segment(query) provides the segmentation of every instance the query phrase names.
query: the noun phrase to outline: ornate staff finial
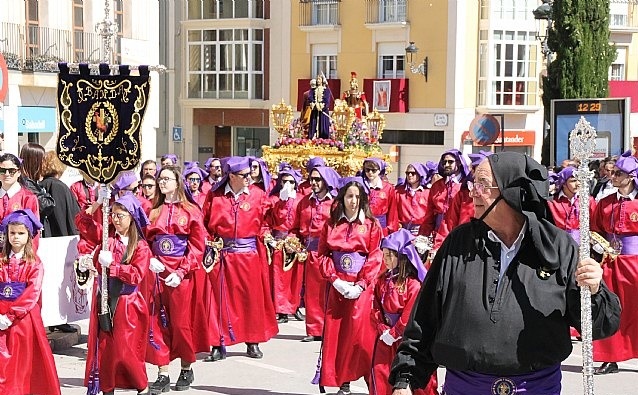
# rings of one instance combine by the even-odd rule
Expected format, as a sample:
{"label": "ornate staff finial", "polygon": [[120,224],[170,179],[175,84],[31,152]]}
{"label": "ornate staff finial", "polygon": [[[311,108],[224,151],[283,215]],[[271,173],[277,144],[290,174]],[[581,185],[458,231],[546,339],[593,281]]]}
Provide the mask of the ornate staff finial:
{"label": "ornate staff finial", "polygon": [[100,22],[96,24],[95,28],[97,33],[101,35],[103,44],[101,61],[104,63],[111,64],[112,58],[112,42],[113,38],[117,35],[118,30],[118,26],[116,22],[110,19],[110,0],[105,0],[104,13],[104,19]]}
{"label": "ornate staff finial", "polygon": [[[581,161],[575,174],[580,183],[579,192],[579,211],[580,247],[579,251],[581,260],[590,257],[590,235],[589,202],[589,181],[593,176],[593,172],[589,170],[589,160],[592,156],[596,145],[596,131],[583,115],[570,133],[570,150],[573,158]],[[585,395],[594,395],[592,329],[591,296],[591,289],[587,286],[581,286],[580,290],[581,308],[581,326],[583,369],[583,383]]]}

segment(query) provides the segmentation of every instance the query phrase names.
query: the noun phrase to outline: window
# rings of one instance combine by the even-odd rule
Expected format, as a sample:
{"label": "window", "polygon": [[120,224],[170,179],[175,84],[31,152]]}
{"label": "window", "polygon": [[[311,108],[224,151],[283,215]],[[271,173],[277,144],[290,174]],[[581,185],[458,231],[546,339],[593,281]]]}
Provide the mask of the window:
{"label": "window", "polygon": [[629,6],[627,3],[617,2],[612,1],[610,4],[610,17],[609,19],[611,27],[624,27],[628,26],[628,22]]}
{"label": "window", "polygon": [[262,157],[262,151],[261,146],[269,144],[270,134],[270,130],[267,128],[250,128],[236,127],[235,154],[243,156],[249,156]]}
{"label": "window", "polygon": [[[532,12],[538,5],[540,1],[534,0],[494,0],[490,2],[492,6],[493,15],[495,19],[523,21],[528,20],[533,20],[533,16]],[[481,4],[481,12],[489,6],[489,4]],[[485,3],[489,3],[486,0]]]}
{"label": "window", "polygon": [[[538,84],[537,79],[537,45],[534,31],[494,30],[491,46],[484,39],[486,34],[480,33],[479,52],[479,81],[477,101],[479,105],[536,105]],[[488,48],[492,48],[493,53],[490,54]]]}
{"label": "window", "polygon": [[73,45],[74,51],[74,56],[75,62],[79,62],[85,60],[84,51],[85,53],[84,36],[83,9],[83,0],[73,0],[73,33],[74,41]]}
{"label": "window", "polygon": [[312,0],[312,25],[339,25],[339,2],[336,0]]}
{"label": "window", "polygon": [[235,99],[263,99],[263,29],[212,29],[210,30],[188,30],[188,98]]}
{"label": "window", "polygon": [[258,18],[263,19],[264,15],[264,0],[200,0],[196,1],[187,1],[187,11],[188,19],[224,19],[247,18]]}
{"label": "window", "polygon": [[379,57],[379,69],[378,78],[405,78],[405,55],[383,55]]}
{"label": "window", "polygon": [[27,26],[27,35],[26,39],[27,51],[27,58],[32,59],[35,55],[39,54],[39,16],[38,14],[39,8],[37,0],[26,0],[25,6]]}
{"label": "window", "polygon": [[402,22],[406,21],[407,9],[407,0],[379,0],[379,22]]}
{"label": "window", "polygon": [[480,19],[483,20],[489,19],[489,0],[480,0]]}
{"label": "window", "polygon": [[609,70],[609,80],[625,80],[626,78],[625,73],[625,69],[627,49],[626,47],[617,47],[616,54],[616,58],[612,64]]}
{"label": "window", "polygon": [[124,24],[124,13],[122,0],[117,0],[115,3],[116,7],[115,8],[115,21],[117,24],[118,31],[117,32],[117,36],[114,45],[114,59],[117,64],[121,63],[121,40],[123,36]]}
{"label": "window", "polygon": [[316,76],[323,72],[327,79],[337,79],[337,55],[313,55],[312,75]]}

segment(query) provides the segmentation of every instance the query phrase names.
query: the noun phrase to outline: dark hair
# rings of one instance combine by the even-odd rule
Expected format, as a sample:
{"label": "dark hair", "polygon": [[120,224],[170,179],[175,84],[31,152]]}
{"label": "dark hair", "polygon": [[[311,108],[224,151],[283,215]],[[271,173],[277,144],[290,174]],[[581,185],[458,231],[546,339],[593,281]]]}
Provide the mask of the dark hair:
{"label": "dark hair", "polygon": [[18,221],[8,222],[4,243],[4,255],[2,258],[2,265],[8,264],[9,260],[10,253],[12,249],[10,242],[9,234],[9,226],[13,226],[20,225],[24,226],[27,230],[28,236],[27,242],[25,245],[23,258],[27,264],[33,264],[37,261],[37,257],[33,245],[33,239],[35,235],[31,235],[28,229],[24,223]]}
{"label": "dark hair", "polygon": [[22,171],[22,165],[20,159],[16,156],[10,153],[5,153],[1,155],[0,156],[0,162],[9,161],[11,161],[16,167]]}
{"label": "dark hair", "polygon": [[22,175],[30,178],[35,181],[40,181],[42,170],[42,164],[46,150],[41,145],[34,143],[27,143],[22,146],[20,153],[20,157],[22,160]]}
{"label": "dark hair", "polygon": [[[407,281],[407,279],[411,277],[417,279],[418,279],[418,273],[416,269],[405,254],[400,254],[396,251],[388,248],[388,250],[392,252],[394,256],[398,256],[397,272],[398,270],[397,276],[395,282],[396,287],[400,293],[404,292]],[[382,270],[378,277],[381,279],[385,277],[387,272]]]}
{"label": "dark hair", "polygon": [[152,176],[154,175],[147,174],[142,177],[142,181],[147,179],[151,179],[152,180],[156,183],[156,177]]}
{"label": "dark hair", "polygon": [[330,214],[330,224],[335,225],[344,213],[344,198],[347,191],[351,186],[355,186],[358,188],[360,196],[359,205],[359,209],[364,211],[365,217],[372,220],[376,220],[369,207],[368,196],[363,186],[358,181],[350,181],[342,187],[340,189]]}

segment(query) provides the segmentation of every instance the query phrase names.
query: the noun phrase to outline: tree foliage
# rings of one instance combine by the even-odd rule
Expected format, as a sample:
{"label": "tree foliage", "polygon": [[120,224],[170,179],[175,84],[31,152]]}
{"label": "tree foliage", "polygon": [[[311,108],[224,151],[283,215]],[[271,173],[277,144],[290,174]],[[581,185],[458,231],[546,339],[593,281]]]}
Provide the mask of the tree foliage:
{"label": "tree foliage", "polygon": [[[551,18],[553,25],[548,34],[548,47],[554,54],[554,59],[548,67],[547,76],[543,76],[543,102],[545,109],[545,120],[549,123],[551,99],[600,98],[608,97],[608,75],[609,69],[616,56],[616,51],[614,45],[610,44],[609,18],[610,0],[553,0]],[[549,136],[545,137],[543,145],[543,164],[549,164]]]}

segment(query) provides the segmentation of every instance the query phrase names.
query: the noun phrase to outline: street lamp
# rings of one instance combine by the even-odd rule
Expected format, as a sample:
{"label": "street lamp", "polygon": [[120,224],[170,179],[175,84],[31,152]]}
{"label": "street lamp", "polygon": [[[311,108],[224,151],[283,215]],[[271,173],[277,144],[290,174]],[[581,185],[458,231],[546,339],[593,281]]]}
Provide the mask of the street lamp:
{"label": "street lamp", "polygon": [[410,67],[411,72],[415,74],[420,74],[424,76],[427,83],[428,77],[428,57],[426,56],[421,64],[415,66],[414,60],[418,52],[418,48],[416,47],[415,42],[410,42],[408,46],[405,49],[406,54],[408,63]]}
{"label": "street lamp", "polygon": [[552,28],[553,24],[553,0],[541,0],[544,2],[542,4],[532,11],[533,15],[536,20],[547,20],[546,31],[545,36],[541,36],[537,35],[537,38],[541,39],[541,52],[546,58],[548,67],[551,62],[552,51],[549,49],[548,40],[549,33]]}
{"label": "street lamp", "polygon": [[283,97],[279,104],[273,104],[271,111],[271,116],[274,127],[279,134],[279,141],[283,140],[288,134],[288,130],[293,117],[292,107],[285,104]]}

